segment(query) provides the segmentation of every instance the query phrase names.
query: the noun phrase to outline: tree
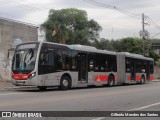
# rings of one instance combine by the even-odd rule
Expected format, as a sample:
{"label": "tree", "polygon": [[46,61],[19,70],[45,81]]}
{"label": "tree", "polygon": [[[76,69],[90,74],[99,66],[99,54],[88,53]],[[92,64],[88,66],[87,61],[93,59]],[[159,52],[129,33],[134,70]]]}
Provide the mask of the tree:
{"label": "tree", "polygon": [[73,8],[68,8],[70,9],[52,10],[50,10],[48,17],[48,19],[41,25],[41,29],[45,31],[46,33],[46,40],[52,42],[67,44],[83,44],[88,45],[90,44],[90,40],[92,40],[92,41],[98,38],[99,37],[99,33],[101,30],[102,29],[100,25],[95,21],[93,19],[89,20],[88,19],[86,11]]}
{"label": "tree", "polygon": [[[121,52],[128,52],[137,54],[141,54],[142,56],[143,52],[142,48],[143,42],[143,40],[139,38],[133,38],[127,37],[129,38],[125,38],[118,40],[111,40],[111,41],[104,39],[105,38],[99,40],[98,42],[98,40],[94,42],[93,43],[92,45],[97,48],[99,49],[103,49],[112,51]],[[145,56],[153,58],[155,62],[156,63],[160,64],[160,55],[155,52],[152,47],[152,41],[150,40],[146,40],[145,43]]]}
{"label": "tree", "polygon": [[102,38],[98,41],[99,40],[95,40],[95,42],[91,45],[97,48],[98,49],[107,50],[111,51],[115,51],[115,50],[111,41],[103,38]]}
{"label": "tree", "polygon": [[121,52],[128,52],[138,54],[143,54],[142,47],[142,39],[136,38],[131,38],[127,37],[129,38],[124,38],[120,40],[120,46],[121,46],[118,51]]}

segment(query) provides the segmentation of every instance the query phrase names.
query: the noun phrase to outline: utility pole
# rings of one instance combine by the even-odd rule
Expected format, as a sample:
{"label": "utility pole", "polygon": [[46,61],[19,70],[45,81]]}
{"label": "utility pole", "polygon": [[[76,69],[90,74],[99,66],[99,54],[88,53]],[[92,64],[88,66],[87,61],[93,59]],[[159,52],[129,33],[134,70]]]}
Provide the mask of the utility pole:
{"label": "utility pole", "polygon": [[142,13],[142,33],[143,45],[143,56],[145,56],[145,33],[144,24],[145,26],[144,19],[144,13]]}

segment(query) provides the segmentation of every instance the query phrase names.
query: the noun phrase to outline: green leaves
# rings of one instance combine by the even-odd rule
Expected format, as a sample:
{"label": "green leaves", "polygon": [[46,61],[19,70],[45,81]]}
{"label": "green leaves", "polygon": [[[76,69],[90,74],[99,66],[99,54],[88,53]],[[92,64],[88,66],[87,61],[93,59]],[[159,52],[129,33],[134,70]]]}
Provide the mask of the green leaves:
{"label": "green leaves", "polygon": [[[138,54],[142,54],[143,56],[143,40],[139,38],[131,38],[127,37],[129,38],[125,38],[118,40],[114,40],[116,41],[112,40],[100,39],[100,41],[96,40],[92,44],[92,46],[94,46],[99,49],[103,49],[111,51],[122,52],[128,52]],[[155,63],[159,63],[160,65],[160,55],[153,50],[152,45],[152,41],[150,40],[145,40],[145,55],[148,57],[154,58]]]}
{"label": "green leaves", "polygon": [[59,43],[70,44],[83,44],[87,45],[91,44],[90,41],[91,39],[91,41],[98,38],[99,36],[99,30],[100,32],[102,28],[101,27],[97,22],[92,19],[93,20],[88,20],[87,14],[86,11],[73,8],[68,8],[70,9],[52,10],[50,10],[48,17],[48,19],[41,25],[41,29],[45,31],[46,33],[46,37],[47,41]]}

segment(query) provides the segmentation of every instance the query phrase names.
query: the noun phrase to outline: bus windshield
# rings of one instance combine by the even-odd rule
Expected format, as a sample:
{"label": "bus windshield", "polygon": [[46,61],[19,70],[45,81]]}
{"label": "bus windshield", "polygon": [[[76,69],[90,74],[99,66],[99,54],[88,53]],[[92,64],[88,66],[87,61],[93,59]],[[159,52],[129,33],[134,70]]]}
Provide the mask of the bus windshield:
{"label": "bus windshield", "polygon": [[13,58],[12,71],[15,73],[25,73],[25,74],[29,73],[34,70],[35,66],[37,51],[38,50],[30,48],[28,49],[20,49],[16,51],[14,56]]}

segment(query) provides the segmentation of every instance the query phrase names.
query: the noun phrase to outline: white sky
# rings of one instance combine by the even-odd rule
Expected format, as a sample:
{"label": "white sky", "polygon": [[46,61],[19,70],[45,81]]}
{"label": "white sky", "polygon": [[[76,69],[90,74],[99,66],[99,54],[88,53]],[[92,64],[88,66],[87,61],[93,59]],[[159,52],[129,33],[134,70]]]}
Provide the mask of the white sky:
{"label": "white sky", "polygon": [[[55,9],[55,10],[59,9],[70,8],[76,8],[84,10],[88,13],[88,18],[96,20],[102,27],[103,29],[101,33],[100,32],[100,37],[110,39],[117,39],[127,37],[139,37],[139,32],[142,28],[142,24],[141,14],[143,13],[150,18],[158,25],[160,26],[160,0],[89,0],[91,1],[95,1],[108,5],[117,7],[135,14],[139,15],[139,19],[125,15],[120,12],[113,9],[105,8],[93,5],[89,3],[84,0],[0,0],[0,17],[8,18],[33,24],[38,25],[42,23],[47,19],[48,13],[50,9]],[[155,24],[148,19],[145,19],[145,22],[149,23],[150,25],[145,27],[145,29],[149,32],[151,37],[158,33],[160,33],[160,27],[155,27]],[[154,37],[156,38],[160,38],[160,34],[156,36]]]}

